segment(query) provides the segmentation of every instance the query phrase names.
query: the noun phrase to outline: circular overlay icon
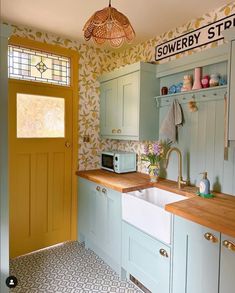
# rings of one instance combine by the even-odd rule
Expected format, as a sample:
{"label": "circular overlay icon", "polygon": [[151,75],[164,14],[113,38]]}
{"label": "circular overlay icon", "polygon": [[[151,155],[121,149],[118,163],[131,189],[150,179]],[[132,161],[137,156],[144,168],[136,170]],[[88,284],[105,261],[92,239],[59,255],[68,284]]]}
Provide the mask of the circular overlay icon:
{"label": "circular overlay icon", "polygon": [[17,286],[18,282],[17,278],[14,276],[10,276],[6,279],[6,283],[7,287],[11,288],[15,288]]}

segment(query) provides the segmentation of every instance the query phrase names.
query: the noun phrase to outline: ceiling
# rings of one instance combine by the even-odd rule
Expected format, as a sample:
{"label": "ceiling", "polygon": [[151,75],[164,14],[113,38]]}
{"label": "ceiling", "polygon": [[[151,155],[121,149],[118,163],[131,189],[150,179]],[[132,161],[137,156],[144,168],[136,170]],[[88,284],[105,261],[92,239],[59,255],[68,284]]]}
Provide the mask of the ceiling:
{"label": "ceiling", "polygon": [[[3,20],[11,23],[25,25],[43,31],[54,33],[58,35],[83,41],[83,35],[82,28],[87,19],[97,10],[102,9],[108,5],[108,0],[46,0],[1,0],[1,16]],[[183,24],[190,20],[201,16],[205,13],[209,12],[229,2],[224,0],[133,0],[113,0],[112,5],[127,16],[131,22],[136,32],[136,37],[134,44],[144,41]]]}

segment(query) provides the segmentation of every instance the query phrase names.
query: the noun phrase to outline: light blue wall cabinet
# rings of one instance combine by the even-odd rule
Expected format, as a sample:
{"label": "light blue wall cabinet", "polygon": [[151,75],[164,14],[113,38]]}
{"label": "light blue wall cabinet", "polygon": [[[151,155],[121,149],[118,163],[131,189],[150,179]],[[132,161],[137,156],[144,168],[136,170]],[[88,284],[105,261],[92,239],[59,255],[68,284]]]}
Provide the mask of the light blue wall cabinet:
{"label": "light blue wall cabinet", "polygon": [[220,293],[234,293],[235,291],[235,238],[221,234],[221,252],[220,273]]}
{"label": "light blue wall cabinet", "polygon": [[109,73],[102,75],[99,80],[100,82],[100,133],[101,137],[106,138],[128,140],[154,140],[158,138],[158,128],[157,109],[153,98],[159,91],[159,83],[156,79],[156,65],[140,62],[126,66]]}
{"label": "light blue wall cabinet", "polygon": [[122,228],[122,267],[126,270],[128,275],[130,274],[140,281],[144,286],[154,293],[169,293],[170,287],[170,266],[171,252],[169,247],[157,240],[153,238],[136,228],[123,221]]}
{"label": "light blue wall cabinet", "polygon": [[78,194],[79,198],[78,205],[79,214],[78,217],[78,229],[79,241],[85,241],[85,246],[91,249],[112,267],[116,272],[121,273],[121,197],[121,193],[107,188],[103,186],[82,178],[79,178],[78,189],[79,187]]}
{"label": "light blue wall cabinet", "polygon": [[[179,217],[175,217],[174,226],[174,237],[173,260],[173,293],[218,293],[219,279],[219,269],[220,247],[220,233],[192,222],[183,219]],[[220,292],[224,293],[228,292]]]}

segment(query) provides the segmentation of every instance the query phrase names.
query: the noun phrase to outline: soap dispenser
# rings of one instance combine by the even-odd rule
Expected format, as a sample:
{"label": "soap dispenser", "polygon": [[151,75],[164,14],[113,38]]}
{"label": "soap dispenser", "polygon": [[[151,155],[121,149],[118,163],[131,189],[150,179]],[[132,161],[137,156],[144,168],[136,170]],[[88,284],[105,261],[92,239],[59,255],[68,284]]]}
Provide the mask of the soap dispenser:
{"label": "soap dispenser", "polygon": [[205,195],[209,195],[210,193],[210,183],[207,177],[207,172],[204,172],[199,174],[203,174],[203,177],[200,182],[199,186],[200,194]]}

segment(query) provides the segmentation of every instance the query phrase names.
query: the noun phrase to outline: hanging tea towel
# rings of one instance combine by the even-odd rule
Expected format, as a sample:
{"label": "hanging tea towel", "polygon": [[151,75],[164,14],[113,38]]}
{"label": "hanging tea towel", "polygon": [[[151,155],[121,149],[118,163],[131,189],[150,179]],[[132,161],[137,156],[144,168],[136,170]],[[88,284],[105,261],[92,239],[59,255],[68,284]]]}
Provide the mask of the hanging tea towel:
{"label": "hanging tea towel", "polygon": [[181,125],[182,125],[183,121],[182,109],[178,101],[179,100],[174,100],[170,106],[169,110],[161,125],[160,131],[160,135],[174,143],[176,141],[177,127]]}

